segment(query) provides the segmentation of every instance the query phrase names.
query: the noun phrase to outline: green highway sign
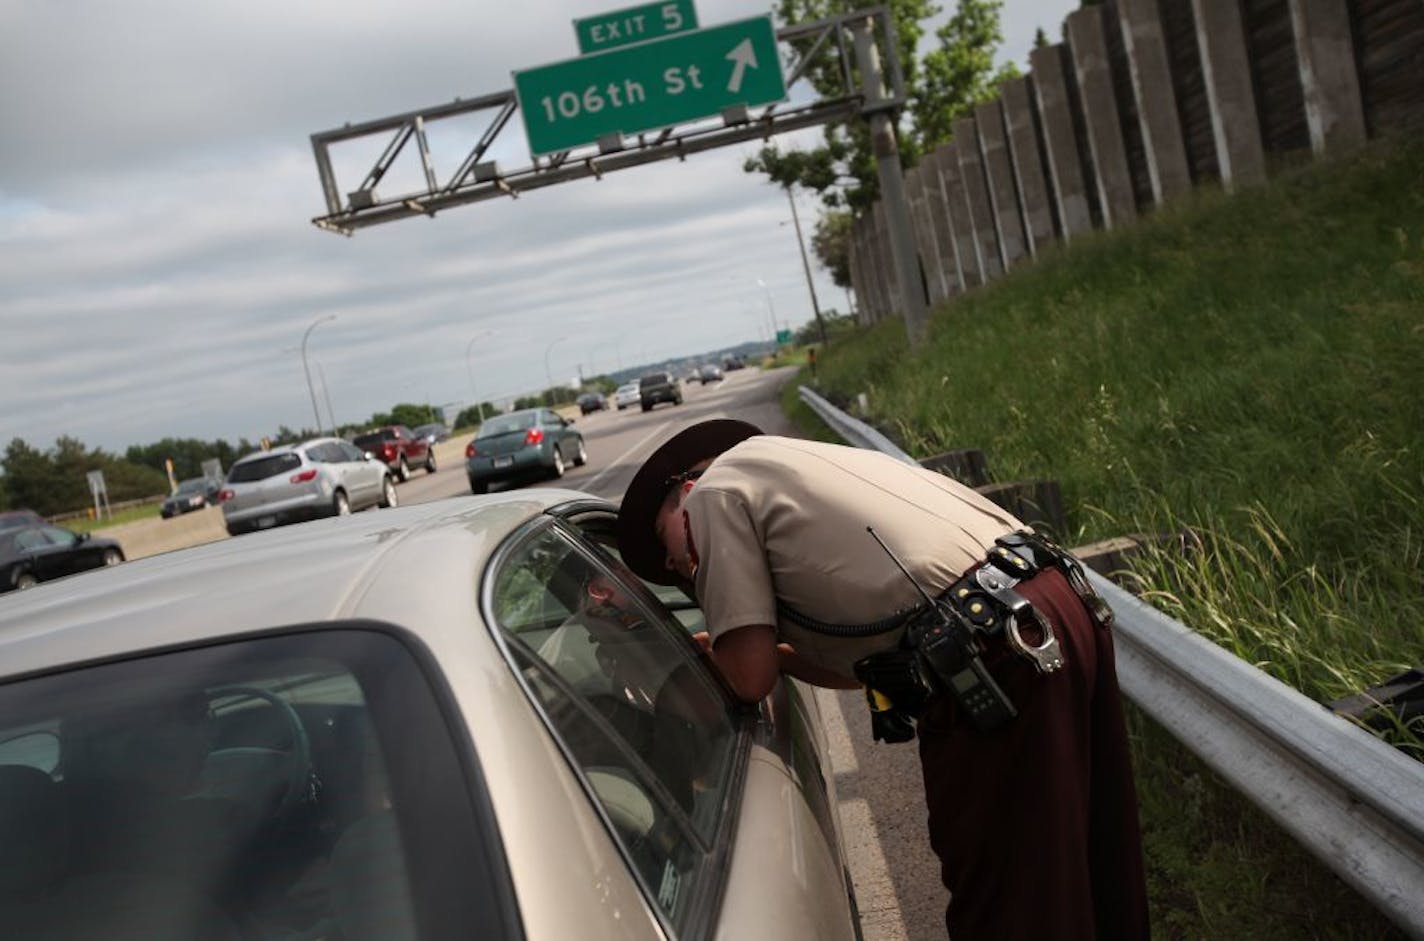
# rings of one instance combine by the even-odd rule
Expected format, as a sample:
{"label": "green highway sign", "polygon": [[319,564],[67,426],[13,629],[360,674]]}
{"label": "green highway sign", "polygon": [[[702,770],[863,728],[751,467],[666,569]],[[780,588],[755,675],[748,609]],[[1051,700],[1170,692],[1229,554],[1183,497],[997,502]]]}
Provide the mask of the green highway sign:
{"label": "green highway sign", "polygon": [[658,2],[626,8],[574,21],[580,52],[585,55],[621,46],[661,38],[667,35],[697,29],[698,25],[692,0],[672,0],[672,2]]}
{"label": "green highway sign", "polygon": [[734,105],[754,106],[784,100],[786,93],[771,17],[764,16],[671,36],[514,73],[515,90],[533,156],[569,150],[613,133],[634,134],[708,117]]}
{"label": "green highway sign", "polygon": [[788,329],[778,329],[776,333],[776,342],[779,344],[786,344],[791,342],[792,338],[792,331]]}

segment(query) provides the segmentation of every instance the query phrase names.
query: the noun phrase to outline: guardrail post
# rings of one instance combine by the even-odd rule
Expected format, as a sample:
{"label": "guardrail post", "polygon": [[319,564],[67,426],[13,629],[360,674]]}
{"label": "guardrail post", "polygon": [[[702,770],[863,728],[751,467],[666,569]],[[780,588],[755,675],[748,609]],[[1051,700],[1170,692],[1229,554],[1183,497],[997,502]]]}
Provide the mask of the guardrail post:
{"label": "guardrail post", "polygon": [[980,150],[978,128],[973,118],[962,118],[954,122],[954,133],[962,181],[969,205],[969,216],[978,250],[981,268],[985,283],[998,277],[1003,271],[1002,257],[998,245]]}
{"label": "guardrail post", "polygon": [[1118,0],[1118,9],[1143,138],[1146,161],[1155,203],[1160,204],[1191,189],[1191,181],[1162,24],[1156,0]]}
{"label": "guardrail post", "polygon": [[1262,182],[1266,176],[1265,156],[1252,81],[1243,20],[1238,0],[1192,0],[1197,42],[1202,65],[1203,80],[1208,98],[1217,160],[1223,184],[1228,188]]}
{"label": "guardrail post", "polygon": [[1004,268],[1009,269],[1028,254],[1025,242],[1023,222],[1011,167],[1005,123],[1000,101],[994,100],[978,106],[975,111],[975,121],[980,133],[981,156],[983,160],[995,229]]}
{"label": "guardrail post", "polygon": [[1043,168],[1027,76],[1006,81],[1001,87],[1004,116],[1007,128],[1014,175],[1022,205],[1027,246],[1030,254],[1036,256],[1041,249],[1054,240],[1053,214]]}

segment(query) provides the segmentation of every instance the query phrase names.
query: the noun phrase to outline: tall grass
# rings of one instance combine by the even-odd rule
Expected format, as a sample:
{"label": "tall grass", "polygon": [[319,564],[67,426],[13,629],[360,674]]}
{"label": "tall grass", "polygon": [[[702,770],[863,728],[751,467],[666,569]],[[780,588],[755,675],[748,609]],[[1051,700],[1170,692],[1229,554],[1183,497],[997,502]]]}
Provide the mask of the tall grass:
{"label": "tall grass", "polygon": [[[1063,487],[1070,545],[1127,532],[1195,531],[1201,546],[1192,554],[1152,556],[1140,572],[1152,602],[1245,659],[1318,700],[1338,699],[1424,659],[1424,143],[1376,145],[1347,163],[1324,163],[1285,172],[1270,185],[1236,194],[1200,192],[1128,230],[1089,235],[936,312],[925,348],[908,351],[900,322],[884,323],[822,353],[817,385],[842,402],[867,393],[873,421],[918,457],[964,447],[981,447],[998,479],[1053,478]],[[1348,892],[1320,889],[1329,880],[1295,857],[1292,846],[1161,731],[1134,717],[1157,929],[1171,937],[1369,937],[1389,931],[1379,920],[1362,922]],[[1396,740],[1420,755],[1418,730],[1397,730]]]}

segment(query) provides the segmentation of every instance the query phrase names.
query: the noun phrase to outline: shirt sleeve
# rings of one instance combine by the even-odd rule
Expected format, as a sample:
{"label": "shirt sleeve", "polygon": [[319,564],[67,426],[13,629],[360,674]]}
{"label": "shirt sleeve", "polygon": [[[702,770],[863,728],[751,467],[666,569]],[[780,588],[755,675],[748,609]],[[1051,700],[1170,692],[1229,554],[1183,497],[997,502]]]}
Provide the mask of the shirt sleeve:
{"label": "shirt sleeve", "polygon": [[752,625],[777,625],[773,582],[761,533],[744,501],[734,494],[705,487],[695,487],[684,502],[698,563],[695,579],[696,592],[712,641],[736,628]]}

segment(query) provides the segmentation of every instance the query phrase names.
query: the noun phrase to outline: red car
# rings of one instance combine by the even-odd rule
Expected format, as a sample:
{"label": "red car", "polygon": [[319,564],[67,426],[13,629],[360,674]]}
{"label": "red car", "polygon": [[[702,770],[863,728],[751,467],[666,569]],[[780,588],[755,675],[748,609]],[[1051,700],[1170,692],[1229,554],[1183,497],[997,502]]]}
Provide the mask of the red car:
{"label": "red car", "polygon": [[410,429],[403,425],[393,425],[377,429],[356,437],[353,442],[356,447],[372,455],[375,459],[383,461],[400,482],[407,480],[412,467],[423,467],[427,473],[435,473],[437,468],[433,450],[425,438],[416,436]]}

